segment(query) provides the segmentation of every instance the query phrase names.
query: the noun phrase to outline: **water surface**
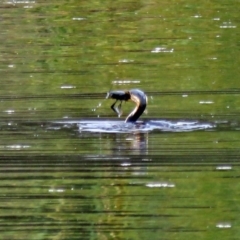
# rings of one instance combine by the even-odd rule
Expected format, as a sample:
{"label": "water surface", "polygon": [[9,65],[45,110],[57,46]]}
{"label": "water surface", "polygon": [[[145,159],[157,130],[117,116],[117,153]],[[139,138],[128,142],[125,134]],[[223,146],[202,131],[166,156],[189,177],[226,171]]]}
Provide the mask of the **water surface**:
{"label": "water surface", "polygon": [[[191,1],[164,1],[160,3],[153,1],[119,1],[109,2],[87,1],[60,1],[56,2],[36,1],[4,1],[0,3],[1,22],[0,69],[1,74],[0,105],[0,154],[1,178],[0,239],[197,239],[238,239],[239,227],[239,139],[240,120],[239,115],[240,98],[239,71],[239,13],[236,1],[195,2]],[[123,116],[119,120],[110,107],[113,102],[105,97],[108,90],[126,90],[140,87],[148,96],[148,108],[136,125],[126,125],[123,120],[135,106],[131,103],[123,103]]]}

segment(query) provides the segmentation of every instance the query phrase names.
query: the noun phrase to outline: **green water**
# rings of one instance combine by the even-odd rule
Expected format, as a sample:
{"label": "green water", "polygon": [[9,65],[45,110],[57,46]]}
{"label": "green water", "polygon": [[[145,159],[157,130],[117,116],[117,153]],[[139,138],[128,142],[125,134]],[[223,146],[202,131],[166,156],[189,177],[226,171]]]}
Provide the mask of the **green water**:
{"label": "green water", "polygon": [[[239,79],[239,18],[238,1],[189,1],[102,1],[60,1],[56,2],[36,1],[4,1],[0,3],[0,69],[1,77],[0,100],[0,190],[0,239],[197,239],[239,239],[239,175],[240,84]],[[97,119],[101,121],[118,118],[110,108],[113,101],[105,99],[108,90],[125,90],[140,87],[148,96],[148,109],[141,119],[159,119],[181,121],[202,121],[214,124],[214,128],[200,131],[184,132],[153,131],[145,132],[105,133],[81,131],[78,125],[53,124],[56,120]],[[122,122],[134,106],[130,103],[124,103]]]}

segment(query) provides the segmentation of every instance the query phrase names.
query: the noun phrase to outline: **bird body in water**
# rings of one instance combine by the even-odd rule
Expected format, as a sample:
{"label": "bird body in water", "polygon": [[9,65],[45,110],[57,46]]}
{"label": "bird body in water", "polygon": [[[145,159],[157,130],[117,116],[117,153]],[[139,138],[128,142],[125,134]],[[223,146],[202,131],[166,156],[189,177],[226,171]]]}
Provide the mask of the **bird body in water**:
{"label": "bird body in water", "polygon": [[[121,111],[121,107],[122,101],[126,101],[130,100],[136,103],[136,107],[133,110],[127,117],[125,121],[126,122],[131,122],[133,123],[137,121],[137,120],[142,114],[146,108],[147,104],[147,98],[146,94],[142,91],[138,89],[130,89],[132,90],[124,91],[119,90],[115,91],[111,91],[107,93],[107,97],[105,98],[109,98],[116,99],[116,100],[111,106],[112,110],[118,114],[118,116],[121,116],[122,112]],[[120,101],[120,103],[116,108],[115,106],[118,101]]]}
{"label": "bird body in water", "polygon": [[[127,132],[147,132],[155,130],[174,132],[181,132],[211,129],[215,127],[215,124],[213,123],[194,121],[183,120],[179,121],[177,120],[151,119],[145,119],[144,121],[137,124],[124,124],[120,121],[108,121],[96,119],[98,121],[86,119],[88,120],[67,121],[67,123],[72,124],[77,123],[80,131],[113,133],[114,132],[118,133]],[[122,115],[121,106],[123,101],[133,101],[136,105],[132,112],[128,115],[125,121],[127,123],[135,123],[142,114],[146,108],[147,104],[147,98],[146,94],[142,91],[138,89],[132,89],[127,91],[117,90],[108,92],[106,98],[110,98],[116,100],[111,106],[112,110],[120,116]],[[66,121],[56,122],[62,124],[62,123],[66,124]],[[116,105],[117,101],[121,103],[117,107]]]}
{"label": "bird body in water", "polygon": [[[145,93],[141,90],[137,89],[130,89],[132,90],[124,91],[120,90],[112,91],[108,92],[106,98],[111,98],[117,100],[111,105],[111,109],[120,116],[122,115],[121,109],[121,105],[123,101],[127,101],[131,100],[137,105],[133,110],[127,117],[125,121],[127,123],[135,123],[142,114],[146,108],[147,104],[147,97]],[[143,122],[143,124],[137,125],[137,130],[141,129],[143,131],[147,131],[145,130],[151,131],[157,129],[163,131],[169,131],[174,132],[202,130],[214,128],[215,124],[210,123],[206,122],[191,121],[185,120],[178,121],[164,120],[160,120],[154,119],[156,120],[148,120]],[[125,131],[124,126],[122,130],[122,125],[120,125],[120,131]],[[120,101],[120,103],[117,107],[115,106],[118,101]],[[129,128],[126,129],[129,131]],[[114,126],[115,128],[115,123]]]}

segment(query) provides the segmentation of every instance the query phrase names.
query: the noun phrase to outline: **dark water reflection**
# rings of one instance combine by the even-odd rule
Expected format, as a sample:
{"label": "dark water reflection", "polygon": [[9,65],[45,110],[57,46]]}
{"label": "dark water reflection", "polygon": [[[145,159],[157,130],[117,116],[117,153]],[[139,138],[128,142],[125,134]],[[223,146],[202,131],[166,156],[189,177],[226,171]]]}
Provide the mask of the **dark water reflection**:
{"label": "dark water reflection", "polygon": [[[162,1],[128,2],[124,1],[102,2],[94,1],[60,1],[56,2],[36,1],[4,1],[0,3],[1,22],[0,69],[1,74],[0,105],[0,239],[181,239],[239,239],[239,156],[240,152],[239,83],[239,18],[238,3],[233,1],[203,2],[186,1],[176,2]],[[148,110],[140,120],[146,124],[124,125],[124,118],[118,120],[110,108],[112,102],[104,98],[109,90],[118,90],[141,88],[148,94]],[[129,103],[123,103],[123,118],[135,107]]]}
{"label": "dark water reflection", "polygon": [[132,235],[135,239],[142,238],[146,239],[150,236],[157,239],[160,234],[172,239],[177,235],[181,238],[194,236],[199,237],[212,232],[216,235],[227,233],[222,231],[231,229],[234,221],[236,201],[233,197],[238,190],[239,160],[238,139],[234,140],[230,132],[223,132],[225,137],[220,139],[221,131],[199,131],[194,134],[184,132],[170,133],[166,132],[138,133],[101,133],[81,132],[77,125],[61,125],[50,122],[12,122],[12,124],[2,128],[2,141],[1,170],[1,204],[2,234],[3,238],[17,235],[16,239],[23,238],[27,236],[34,239],[56,238],[65,239],[76,239],[103,238],[125,238]]}
{"label": "dark water reflection", "polygon": [[[4,228],[3,235],[12,234],[19,229],[20,233],[27,231],[29,236],[36,238],[36,233],[44,232],[48,237],[73,238],[89,238],[93,233],[105,237],[114,234],[121,238],[133,234],[138,238],[140,233],[145,238],[149,235],[163,234],[171,238],[176,234],[184,236],[200,236],[210,230],[216,231],[217,223],[226,228],[232,228],[232,213],[234,201],[230,196],[223,198],[226,200],[216,202],[215,199],[237,190],[237,165],[235,165],[234,156],[225,155],[214,153],[203,156],[196,154],[187,155],[163,156],[150,155],[141,157],[129,155],[126,151],[126,155],[117,156],[117,154],[103,155],[85,154],[87,155],[62,154],[51,156],[44,153],[40,156],[35,154],[23,155],[19,154],[6,157],[2,162],[1,184],[2,192],[2,218]],[[206,217],[209,221],[206,228]],[[228,157],[228,165],[225,164]]]}

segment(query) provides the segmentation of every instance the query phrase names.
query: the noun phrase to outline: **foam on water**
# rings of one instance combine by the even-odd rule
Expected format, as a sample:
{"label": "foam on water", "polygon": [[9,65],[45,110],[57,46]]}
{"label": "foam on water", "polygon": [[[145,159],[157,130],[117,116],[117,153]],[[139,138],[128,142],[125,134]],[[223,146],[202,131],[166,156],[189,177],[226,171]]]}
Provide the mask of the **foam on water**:
{"label": "foam on water", "polygon": [[159,120],[139,121],[135,123],[126,123],[122,120],[98,120],[90,120],[68,121],[61,121],[55,123],[61,123],[65,126],[75,124],[73,125],[77,125],[80,132],[92,132],[115,133],[124,133],[141,132],[162,131],[167,132],[165,131],[172,132],[187,132],[201,130],[211,129],[215,127],[215,124],[211,123],[195,121],[179,121],[163,120]]}

